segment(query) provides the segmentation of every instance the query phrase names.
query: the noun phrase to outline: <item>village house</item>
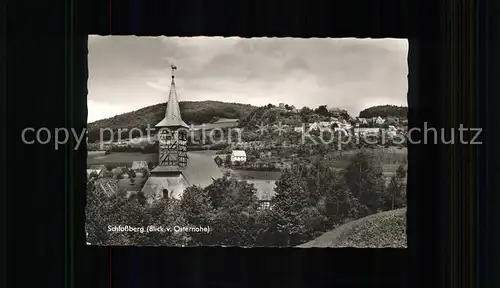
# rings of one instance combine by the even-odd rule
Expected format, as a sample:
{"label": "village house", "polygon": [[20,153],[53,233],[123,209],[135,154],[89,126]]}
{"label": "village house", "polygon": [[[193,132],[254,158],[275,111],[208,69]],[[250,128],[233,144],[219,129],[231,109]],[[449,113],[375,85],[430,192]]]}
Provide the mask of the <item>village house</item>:
{"label": "village house", "polygon": [[294,132],[296,132],[300,133],[304,131],[304,127],[300,126],[298,127],[294,127]]}
{"label": "village house", "polygon": [[214,157],[214,160],[218,167],[222,167],[224,163],[224,160],[218,155]]}
{"label": "village house", "polygon": [[105,165],[91,165],[87,171],[87,177],[94,173],[97,174],[98,177],[102,177],[104,174],[104,173],[108,171],[108,170]]}
{"label": "village house", "polygon": [[368,122],[366,118],[362,118],[358,117],[357,119],[356,117],[356,121],[360,124],[364,124],[364,125],[368,124]]}
{"label": "village house", "polygon": [[385,123],[385,120],[379,116],[377,117],[373,117],[372,120],[373,118],[373,123],[377,125],[381,125]]}
{"label": "village house", "polygon": [[354,134],[361,137],[362,136],[366,136],[371,135],[375,136],[379,135],[380,131],[380,128],[355,128],[354,130]]}
{"label": "village house", "polygon": [[323,121],[318,123],[319,127],[325,128],[329,128],[332,124],[332,122],[329,122]]}
{"label": "village house", "polygon": [[246,162],[246,152],[243,150],[233,150],[231,154],[231,161],[233,164],[236,163],[242,163]]}
{"label": "village house", "polygon": [[399,118],[394,116],[389,116],[387,117],[386,118],[386,122],[389,123],[394,124],[398,124],[399,122]]}
{"label": "village house", "polygon": [[319,123],[315,122],[311,124],[310,124],[308,128],[309,128],[309,131],[315,130],[319,130],[320,128],[320,127]]}

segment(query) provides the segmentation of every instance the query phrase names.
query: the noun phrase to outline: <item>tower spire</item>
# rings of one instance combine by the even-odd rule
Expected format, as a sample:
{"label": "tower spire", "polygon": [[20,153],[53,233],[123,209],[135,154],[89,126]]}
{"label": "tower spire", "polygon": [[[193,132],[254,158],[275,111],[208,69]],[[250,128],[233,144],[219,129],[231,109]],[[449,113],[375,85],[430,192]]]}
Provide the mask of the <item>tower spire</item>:
{"label": "tower spire", "polygon": [[164,119],[155,126],[158,127],[181,127],[188,128],[189,126],[182,120],[179,106],[175,83],[175,70],[177,70],[177,65],[176,67],[172,62],[171,67],[172,72],[171,79],[171,83],[168,101]]}

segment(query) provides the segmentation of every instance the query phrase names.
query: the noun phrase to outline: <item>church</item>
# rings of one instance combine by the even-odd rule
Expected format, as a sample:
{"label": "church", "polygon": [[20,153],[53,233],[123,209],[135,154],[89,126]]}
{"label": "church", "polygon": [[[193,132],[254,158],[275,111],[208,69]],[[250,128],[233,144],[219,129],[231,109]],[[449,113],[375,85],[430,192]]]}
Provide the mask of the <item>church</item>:
{"label": "church", "polygon": [[171,65],[172,72],[170,90],[164,119],[155,125],[158,144],[157,156],[158,158],[158,164],[151,172],[141,191],[149,203],[164,197],[180,199],[184,191],[188,186],[195,185],[199,186],[203,188],[211,184],[213,180],[223,176],[222,171],[211,157],[201,157],[194,154],[191,160],[188,156],[187,147],[187,138],[189,131],[189,127],[182,119],[175,84],[175,71],[178,67]]}

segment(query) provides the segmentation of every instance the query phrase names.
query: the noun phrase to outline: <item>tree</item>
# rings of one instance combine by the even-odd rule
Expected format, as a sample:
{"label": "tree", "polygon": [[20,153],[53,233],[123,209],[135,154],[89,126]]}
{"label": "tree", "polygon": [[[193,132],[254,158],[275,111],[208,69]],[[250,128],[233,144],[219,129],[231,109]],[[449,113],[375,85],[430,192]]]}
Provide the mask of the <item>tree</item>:
{"label": "tree", "polygon": [[214,180],[213,183],[205,188],[211,204],[216,209],[222,208],[233,209],[244,209],[252,206],[256,206],[256,190],[254,186],[249,184],[245,181],[241,181],[231,178],[227,174],[222,177]]}
{"label": "tree", "polygon": [[325,213],[332,225],[336,226],[344,223],[350,220],[359,218],[360,213],[363,208],[356,197],[353,196],[351,192],[345,184],[341,182],[336,185],[332,186],[328,191],[325,201]]}
{"label": "tree", "polygon": [[113,176],[114,176],[112,172],[108,171],[104,171],[102,175],[103,178],[113,178]]}
{"label": "tree", "polygon": [[379,116],[385,118],[389,116],[403,118],[407,118],[408,108],[406,107],[391,105],[384,105],[380,106],[374,106],[366,109],[360,112],[359,117],[364,118],[368,118],[377,117]]}
{"label": "tree", "polygon": [[86,231],[88,234],[88,242],[97,245],[120,245],[126,243],[126,239],[122,235],[115,233],[110,233],[107,231],[109,226],[117,225],[117,223],[124,223],[119,220],[119,215],[116,211],[117,207],[119,207],[123,199],[122,199],[117,196],[108,197],[102,193],[101,189],[96,189],[94,178],[87,182],[87,200],[85,209],[86,211]]}
{"label": "tree", "polygon": [[350,163],[344,172],[344,180],[347,187],[354,197],[358,199],[363,210],[359,212],[361,217],[378,212],[381,207],[382,197],[384,192],[385,180],[382,171],[381,163],[377,160],[374,154],[364,150],[359,152],[352,158]]}
{"label": "tree", "polygon": [[305,106],[300,110],[300,112],[299,113],[302,121],[306,123],[308,123],[310,121],[310,117],[313,112],[309,107]]}
{"label": "tree", "polygon": [[384,199],[384,205],[386,209],[391,210],[401,208],[406,206],[406,197],[404,194],[405,187],[404,180],[406,176],[406,171],[403,165],[400,165],[397,170],[395,175],[391,179],[386,191]]}
{"label": "tree", "polygon": [[272,201],[273,208],[272,212],[274,221],[276,226],[276,232],[277,240],[281,245],[294,246],[309,240],[317,236],[318,226],[320,226],[326,221],[317,208],[310,205],[310,196],[307,190],[307,185],[303,180],[298,169],[294,167],[291,169],[285,169],[275,187],[276,196]]}
{"label": "tree", "polygon": [[384,199],[384,206],[385,210],[392,210],[404,207],[405,205],[404,197],[402,194],[402,184],[400,180],[398,180],[397,176],[393,176],[386,190],[386,193]]}
{"label": "tree", "polygon": [[208,245],[224,245],[251,246],[255,245],[258,236],[255,231],[259,203],[256,196],[256,190],[254,186],[244,181],[240,181],[233,178],[229,178],[227,174],[216,180],[210,185],[204,189],[213,210],[213,215],[212,219],[213,231],[210,235],[210,240]]}
{"label": "tree", "polygon": [[[211,205],[208,193],[198,186],[190,186],[185,191],[182,197],[181,206],[182,211],[184,211],[187,223],[191,226],[213,227],[215,215],[215,211]],[[215,242],[211,234],[197,233],[192,235],[192,240],[191,245],[214,245]]]}
{"label": "tree", "polygon": [[185,213],[181,207],[181,201],[173,198],[171,199],[164,198],[156,203],[152,207],[147,210],[150,222],[159,227],[170,227],[171,231],[169,232],[166,231],[153,233],[149,233],[150,241],[156,245],[167,246],[185,246],[189,244],[191,237],[186,231],[178,232],[174,231],[175,227],[188,227],[188,223],[185,217]]}
{"label": "tree", "polygon": [[330,116],[330,113],[328,109],[327,110],[327,105],[322,105],[317,108],[316,108],[314,112],[318,114],[318,115],[325,116]]}
{"label": "tree", "polygon": [[400,165],[397,169],[396,173],[396,177],[399,179],[404,179],[406,176],[406,172],[407,174],[406,170],[403,165]]}

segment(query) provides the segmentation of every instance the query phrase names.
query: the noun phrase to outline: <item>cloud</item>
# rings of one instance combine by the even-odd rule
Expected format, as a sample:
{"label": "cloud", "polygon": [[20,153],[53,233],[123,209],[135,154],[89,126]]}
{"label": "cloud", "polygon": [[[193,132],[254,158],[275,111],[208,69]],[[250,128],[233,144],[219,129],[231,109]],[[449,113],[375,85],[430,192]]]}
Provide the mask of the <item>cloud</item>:
{"label": "cloud", "polygon": [[408,41],[398,39],[332,39],[254,38],[250,39],[214,37],[170,38],[162,37],[110,36],[91,36],[89,40],[89,99],[101,103],[115,103],[136,109],[166,101],[170,82],[170,64],[174,59],[178,68],[176,81],[181,101],[215,100],[264,105],[282,100],[292,105],[316,107],[323,104],[345,108],[353,115],[374,104],[387,104],[406,105],[407,81],[407,61]]}
{"label": "cloud", "polygon": [[101,119],[110,117],[131,111],[131,107],[124,105],[105,103],[98,102],[90,100],[87,101],[88,111],[88,115],[87,120],[89,123]]}

